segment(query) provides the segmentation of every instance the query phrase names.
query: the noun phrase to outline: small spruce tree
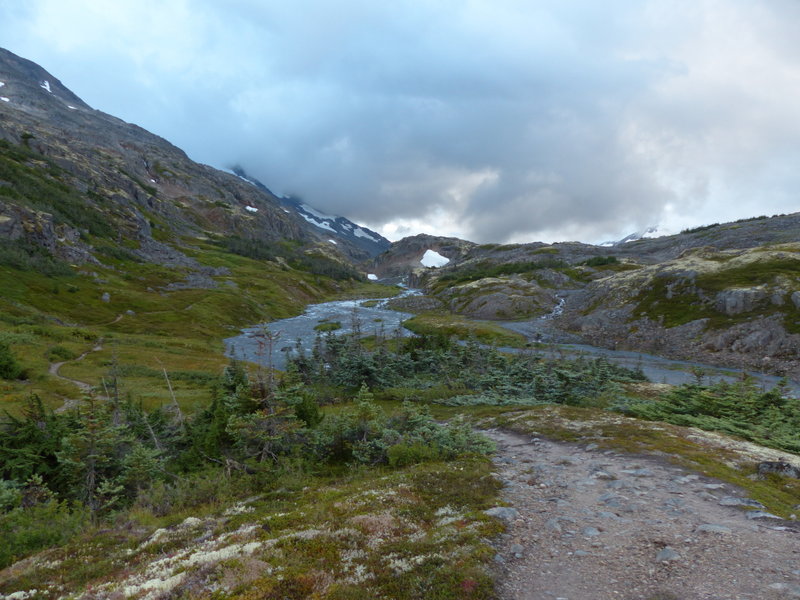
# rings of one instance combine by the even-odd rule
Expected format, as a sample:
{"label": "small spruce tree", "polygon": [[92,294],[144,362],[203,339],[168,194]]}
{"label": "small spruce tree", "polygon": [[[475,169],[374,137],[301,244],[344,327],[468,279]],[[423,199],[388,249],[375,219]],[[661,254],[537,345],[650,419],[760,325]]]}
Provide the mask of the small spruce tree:
{"label": "small spruce tree", "polygon": [[20,377],[22,370],[8,345],[4,342],[0,341],[0,379],[12,380]]}

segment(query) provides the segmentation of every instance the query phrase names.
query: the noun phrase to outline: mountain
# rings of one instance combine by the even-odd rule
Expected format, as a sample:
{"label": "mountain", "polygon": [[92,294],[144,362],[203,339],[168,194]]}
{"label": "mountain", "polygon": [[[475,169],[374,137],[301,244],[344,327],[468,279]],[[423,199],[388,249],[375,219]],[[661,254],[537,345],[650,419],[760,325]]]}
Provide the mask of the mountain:
{"label": "mountain", "polygon": [[[754,598],[792,592],[800,478],[800,404],[750,383],[670,386],[646,381],[642,371],[580,356],[576,360],[536,341],[588,341],[596,345],[654,351],[795,374],[800,350],[800,214],[764,217],[606,247],[577,243],[483,244],[429,235],[406,237],[357,268],[354,264],[384,242],[367,230],[294,200],[277,197],[257,181],[198,164],[161,138],[89,107],[37,64],[0,52],[0,599],[19,600],[149,598],[239,599],[456,598],[487,600],[513,589],[547,590],[551,597],[617,597],[622,584],[637,598],[707,597],[714,589]],[[426,287],[427,296],[406,293],[384,305],[375,299],[398,291],[364,281],[364,271]],[[222,341],[246,327],[260,365],[226,358]],[[387,331],[385,305],[419,313],[404,323],[421,338]],[[309,303],[345,299],[312,308],[300,318],[313,332],[296,338],[288,322],[251,326],[297,316]],[[283,375],[271,370],[275,351],[297,358]],[[346,321],[369,337],[337,337]],[[452,335],[484,343],[452,343]],[[601,505],[626,515],[596,513]],[[554,494],[567,498],[550,511]]]}
{"label": "mountain", "polygon": [[650,238],[659,237],[659,233],[657,227],[648,227],[643,230],[632,233],[616,241],[609,241],[601,243],[600,246],[607,247],[612,247],[645,238]]}
{"label": "mountain", "polygon": [[[318,254],[326,260],[347,264],[370,257],[362,242],[343,235],[334,246],[328,240],[333,236],[294,211],[285,209],[286,201],[275,196],[263,185],[257,186],[239,177],[192,161],[182,150],[146,130],[91,108],[42,67],[0,48],[0,135],[6,160],[4,179],[7,193],[2,195],[0,233],[11,239],[26,238],[44,246],[64,260],[78,264],[98,262],[97,249],[100,240],[124,241],[131,252],[142,260],[170,264],[190,262],[181,248],[190,239],[209,239],[222,243],[238,239],[253,244],[271,244],[291,240],[306,248],[316,246]],[[51,185],[69,190],[68,202],[19,185],[18,178],[36,178],[36,172],[49,176]]]}
{"label": "mountain", "polygon": [[[311,206],[296,198],[283,196],[277,198],[282,206],[298,215],[307,222],[320,230],[320,235],[327,236],[328,240],[334,244],[345,243],[361,250],[369,257],[373,257],[388,249],[391,242],[377,233],[365,227],[359,225],[342,216],[335,216],[322,213]],[[251,183],[263,191],[272,195],[271,191],[257,179],[249,174],[240,166],[234,166],[232,172],[242,179]]]}

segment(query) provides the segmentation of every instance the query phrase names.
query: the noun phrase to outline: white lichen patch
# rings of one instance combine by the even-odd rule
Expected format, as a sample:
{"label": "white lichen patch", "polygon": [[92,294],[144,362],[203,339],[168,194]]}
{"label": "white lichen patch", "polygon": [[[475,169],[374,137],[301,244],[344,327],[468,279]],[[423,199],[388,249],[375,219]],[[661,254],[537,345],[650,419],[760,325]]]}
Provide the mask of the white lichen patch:
{"label": "white lichen patch", "polygon": [[187,517],[179,526],[179,528],[193,528],[201,526],[204,522],[200,519],[195,517]]}
{"label": "white lichen patch", "polygon": [[32,589],[25,591],[19,591],[15,592],[3,597],[6,600],[27,600],[30,598],[32,598],[38,594],[38,589]]}
{"label": "white lichen patch", "polygon": [[231,516],[245,514],[254,512],[255,508],[247,505],[243,503],[239,503],[227,509],[223,514],[225,516]]}
{"label": "white lichen patch", "polygon": [[741,463],[768,461],[778,461],[787,462],[791,464],[800,465],[800,459],[797,455],[761,446],[752,442],[734,439],[723,434],[702,430],[695,428],[689,428],[690,433],[686,437],[691,440],[734,452],[738,457],[736,464],[730,465],[736,467],[741,466]]}
{"label": "white lichen patch", "polygon": [[170,537],[170,530],[163,528],[159,528],[152,533],[136,550],[132,550],[128,552],[130,554],[141,551],[148,546],[155,543],[162,543],[168,541]]}
{"label": "white lichen patch", "polygon": [[347,584],[358,585],[364,583],[369,580],[374,578],[374,574],[370,572],[366,566],[362,564],[356,564],[353,568],[343,580]]}

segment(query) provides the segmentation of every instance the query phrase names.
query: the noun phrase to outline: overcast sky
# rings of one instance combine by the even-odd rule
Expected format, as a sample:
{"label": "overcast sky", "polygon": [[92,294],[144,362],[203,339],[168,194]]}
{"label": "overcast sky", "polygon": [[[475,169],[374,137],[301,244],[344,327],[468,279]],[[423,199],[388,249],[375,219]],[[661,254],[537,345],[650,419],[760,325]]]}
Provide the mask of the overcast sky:
{"label": "overcast sky", "polygon": [[194,159],[220,168],[240,164],[277,193],[297,195],[319,210],[347,216],[394,239],[421,232],[462,237],[476,241],[606,241],[654,224],[664,231],[744,217],[797,211],[800,173],[800,3],[796,0],[548,0],[403,1],[333,0],[0,0],[0,45],[38,63],[94,107],[140,125],[181,146]]}

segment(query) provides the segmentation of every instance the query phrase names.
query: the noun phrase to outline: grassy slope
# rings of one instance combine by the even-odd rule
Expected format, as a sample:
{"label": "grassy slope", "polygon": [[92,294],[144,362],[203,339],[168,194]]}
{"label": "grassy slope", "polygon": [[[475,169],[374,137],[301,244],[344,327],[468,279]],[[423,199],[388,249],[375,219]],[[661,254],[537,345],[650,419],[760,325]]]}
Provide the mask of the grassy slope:
{"label": "grassy slope", "polygon": [[[47,374],[50,363],[73,359],[95,347],[101,341],[102,351],[90,352],[82,361],[68,362],[59,370],[62,376],[100,386],[103,377],[108,383],[114,366],[119,374],[123,393],[131,393],[149,408],[170,401],[161,366],[169,371],[178,401],[189,408],[205,403],[210,395],[207,373],[218,373],[224,364],[222,339],[236,333],[241,327],[298,314],[307,303],[349,293],[380,296],[392,292],[384,286],[336,282],[301,271],[283,268],[274,262],[251,260],[208,245],[196,247],[192,254],[203,264],[230,268],[230,275],[217,277],[218,288],[163,291],[166,284],[183,280],[186,272],[148,264],[115,260],[106,267],[92,267],[93,274],[51,277],[0,265],[0,339],[6,340],[28,374],[27,381],[0,381],[0,408],[14,411],[28,394],[37,393],[51,406],[59,406],[66,398],[79,399],[83,393],[74,385]],[[110,293],[110,302],[102,302],[103,293]]]}
{"label": "grassy slope", "polygon": [[467,339],[473,337],[482,343],[508,347],[525,347],[526,339],[520,334],[511,331],[495,323],[470,319],[459,315],[441,312],[426,312],[405,321],[404,326],[408,329],[420,335],[437,335],[454,336],[460,339]]}

